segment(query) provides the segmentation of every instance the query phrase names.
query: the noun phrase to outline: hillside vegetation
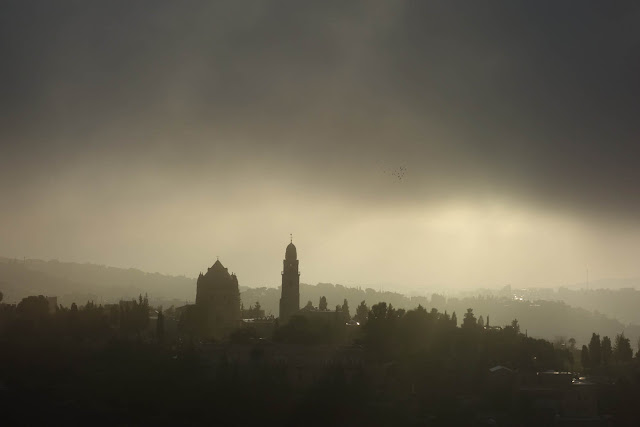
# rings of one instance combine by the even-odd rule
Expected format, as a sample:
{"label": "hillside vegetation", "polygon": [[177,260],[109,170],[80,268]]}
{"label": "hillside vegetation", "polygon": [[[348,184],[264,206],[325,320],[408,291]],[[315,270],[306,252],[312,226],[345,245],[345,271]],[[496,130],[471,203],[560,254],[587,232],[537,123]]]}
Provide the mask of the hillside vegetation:
{"label": "hillside vegetation", "polygon": [[[430,310],[434,308],[441,312],[456,313],[459,319],[469,306],[493,326],[508,325],[514,318],[518,319],[523,330],[531,336],[555,340],[567,340],[574,337],[578,343],[586,343],[594,329],[604,335],[614,336],[622,332],[636,344],[640,335],[640,326],[619,321],[630,316],[617,316],[615,312],[601,313],[570,305],[561,301],[521,301],[503,297],[478,296],[459,298],[438,295],[411,297],[395,292],[381,292],[370,288],[348,287],[326,283],[314,285],[300,284],[301,307],[309,302],[318,307],[320,297],[325,296],[330,310],[347,300],[352,314],[363,300],[369,307],[383,301],[396,308],[411,309],[420,305]],[[148,294],[150,303],[155,306],[180,306],[195,299],[196,279],[180,276],[170,276],[157,273],[148,273],[135,269],[125,269],[99,265],[36,260],[14,260],[0,257],[0,290],[4,295],[4,302],[16,303],[26,296],[33,295],[57,296],[59,305],[70,306],[73,302],[83,304],[90,300],[99,304],[134,298],[141,294]],[[246,307],[259,301],[266,314],[278,316],[280,293],[279,288],[251,288],[240,286],[241,300]],[[633,305],[629,300],[640,299],[640,291],[622,289],[621,290],[593,291],[591,296],[610,301],[626,298],[624,307]]]}

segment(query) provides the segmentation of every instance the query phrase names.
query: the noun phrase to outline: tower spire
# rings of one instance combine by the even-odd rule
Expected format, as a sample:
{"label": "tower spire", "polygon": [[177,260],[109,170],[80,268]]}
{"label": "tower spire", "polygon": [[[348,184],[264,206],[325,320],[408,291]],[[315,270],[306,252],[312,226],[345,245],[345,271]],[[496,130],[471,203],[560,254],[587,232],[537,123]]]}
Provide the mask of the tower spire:
{"label": "tower spire", "polygon": [[292,242],[292,235],[290,232],[290,243],[287,247],[285,253],[285,259],[283,260],[282,283],[282,288],[280,302],[280,309],[279,316],[282,322],[285,322],[300,309],[299,278],[299,262],[297,258],[297,251],[295,246]]}
{"label": "tower spire", "polygon": [[292,233],[290,233],[290,243],[292,243]]}

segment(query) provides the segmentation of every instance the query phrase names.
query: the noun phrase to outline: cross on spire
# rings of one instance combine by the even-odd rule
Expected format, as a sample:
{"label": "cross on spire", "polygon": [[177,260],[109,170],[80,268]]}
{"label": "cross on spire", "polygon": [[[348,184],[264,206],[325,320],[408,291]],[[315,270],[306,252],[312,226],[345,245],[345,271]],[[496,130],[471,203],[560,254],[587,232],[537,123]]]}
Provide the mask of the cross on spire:
{"label": "cross on spire", "polygon": [[290,233],[290,243],[292,243],[292,233]]}

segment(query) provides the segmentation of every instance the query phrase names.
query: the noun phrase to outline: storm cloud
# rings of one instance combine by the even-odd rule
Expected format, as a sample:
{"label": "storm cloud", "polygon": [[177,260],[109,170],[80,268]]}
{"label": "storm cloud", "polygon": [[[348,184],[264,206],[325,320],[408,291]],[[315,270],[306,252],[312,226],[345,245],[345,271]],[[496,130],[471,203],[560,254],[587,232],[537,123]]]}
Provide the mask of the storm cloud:
{"label": "storm cloud", "polygon": [[0,84],[2,226],[0,250],[4,255],[67,259],[137,267],[153,271],[196,275],[217,255],[248,284],[277,284],[279,264],[290,231],[298,244],[304,280],[386,285],[397,289],[501,284],[550,285],[579,282],[590,267],[596,276],[640,276],[635,260],[640,234],[640,178],[638,138],[640,134],[640,8],[636,2],[315,2],[274,1],[234,2],[35,2],[3,2],[0,24],[2,66]]}

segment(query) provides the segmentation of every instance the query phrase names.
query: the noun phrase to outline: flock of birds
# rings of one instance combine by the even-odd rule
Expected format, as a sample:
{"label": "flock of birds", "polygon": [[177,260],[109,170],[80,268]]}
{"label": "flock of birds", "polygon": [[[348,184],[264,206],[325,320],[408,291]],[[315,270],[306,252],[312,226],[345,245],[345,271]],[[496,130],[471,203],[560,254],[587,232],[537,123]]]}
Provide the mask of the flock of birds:
{"label": "flock of birds", "polygon": [[406,166],[402,166],[392,169],[383,169],[383,173],[391,176],[398,181],[401,182],[405,179],[405,176],[407,172],[407,170]]}

